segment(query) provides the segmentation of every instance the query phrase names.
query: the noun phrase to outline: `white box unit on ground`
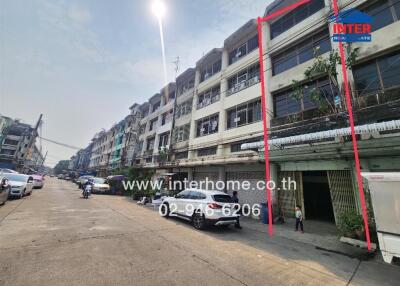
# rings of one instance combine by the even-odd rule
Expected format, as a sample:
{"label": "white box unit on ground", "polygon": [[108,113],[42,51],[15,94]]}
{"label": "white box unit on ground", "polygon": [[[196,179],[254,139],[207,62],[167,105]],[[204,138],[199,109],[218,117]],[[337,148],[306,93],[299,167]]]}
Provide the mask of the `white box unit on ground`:
{"label": "white box unit on ground", "polygon": [[376,226],[380,248],[385,262],[390,263],[392,262],[393,257],[400,257],[400,173],[362,173],[362,176],[367,179],[371,195],[371,198],[375,216]]}

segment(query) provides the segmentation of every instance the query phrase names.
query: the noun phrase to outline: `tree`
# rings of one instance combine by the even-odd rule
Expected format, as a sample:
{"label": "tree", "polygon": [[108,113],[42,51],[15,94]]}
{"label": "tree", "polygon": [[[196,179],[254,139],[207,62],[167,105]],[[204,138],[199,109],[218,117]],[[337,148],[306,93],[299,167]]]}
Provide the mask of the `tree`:
{"label": "tree", "polygon": [[58,162],[54,168],[54,174],[58,175],[59,174],[64,173],[62,172],[68,170],[69,162],[71,161],[67,160],[62,160]]}
{"label": "tree", "polygon": [[[342,63],[338,51],[334,49],[330,52],[328,57],[323,57],[319,52],[319,47],[314,49],[314,63],[304,71],[304,81],[309,82],[322,75],[328,75],[329,84],[332,94],[340,97],[340,102],[344,102],[339,86],[337,76],[337,66]],[[318,108],[322,113],[337,113],[342,111],[339,103],[338,106],[317,87],[312,88],[311,90],[307,91],[307,86],[296,80],[292,80],[292,85],[293,91],[291,95],[295,100],[300,100],[308,93],[310,99]],[[349,70],[355,63],[359,53],[359,48],[351,49],[349,45],[347,46],[348,52],[348,56],[346,60],[346,66]]]}

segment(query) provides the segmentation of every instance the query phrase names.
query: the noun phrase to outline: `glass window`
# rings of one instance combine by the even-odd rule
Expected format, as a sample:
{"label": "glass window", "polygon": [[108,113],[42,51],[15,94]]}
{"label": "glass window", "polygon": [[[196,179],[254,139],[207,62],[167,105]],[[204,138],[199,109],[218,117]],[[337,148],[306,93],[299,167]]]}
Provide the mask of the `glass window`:
{"label": "glass window", "polygon": [[307,4],[300,6],[292,11],[288,13],[275,22],[271,24],[271,39],[272,39],[304,20],[321,9],[325,6],[324,0],[313,0]]}
{"label": "glass window", "polygon": [[329,86],[329,82],[326,77],[306,84],[304,85],[305,91],[303,98],[299,100],[294,99],[291,95],[292,91],[290,90],[281,92],[273,96],[275,113],[276,118],[282,117],[308,110],[316,108],[315,104],[310,97],[310,93],[313,89],[317,88],[324,93],[327,98],[332,102],[335,94],[337,93],[336,89]]}
{"label": "glass window", "polygon": [[213,146],[213,147],[204,148],[200,149],[197,150],[197,156],[201,157],[202,156],[206,156],[215,155],[217,151],[217,146]]}
{"label": "glass window", "polygon": [[251,86],[259,82],[259,65],[258,63],[250,66],[243,70],[242,70],[228,79],[228,90],[227,94],[228,96],[239,91]]}
{"label": "glass window", "polygon": [[239,127],[244,125],[253,123],[261,120],[261,100],[258,100],[235,107],[227,111],[227,129],[232,128]]}
{"label": "glass window", "polygon": [[209,105],[213,103],[218,101],[220,98],[220,87],[221,86],[217,85],[201,94],[198,97],[198,102],[197,109],[199,109]]}
{"label": "glass window", "polygon": [[353,71],[353,72],[355,80],[355,84],[358,95],[364,95],[378,90],[381,88],[380,85],[377,68],[376,63],[375,61],[356,67]]}
{"label": "glass window", "polygon": [[384,58],[378,60],[378,65],[382,79],[384,87],[385,88],[389,88],[395,86],[400,86],[400,53],[397,53]]}
{"label": "glass window", "polygon": [[218,114],[211,116],[201,119],[197,121],[197,133],[196,131],[197,137],[199,137],[204,136],[210,134],[218,132]]}
{"label": "glass window", "polygon": [[309,38],[299,43],[293,47],[275,56],[272,56],[273,76],[282,72],[314,58],[314,50],[317,51],[318,50],[317,54],[320,55],[325,53],[331,50],[331,45],[330,38],[328,29],[323,31],[310,37]]}
{"label": "glass window", "polygon": [[372,16],[371,31],[375,31],[390,24],[394,22],[393,16],[389,5],[388,0],[384,0],[375,3],[365,9],[365,12],[371,16]]}

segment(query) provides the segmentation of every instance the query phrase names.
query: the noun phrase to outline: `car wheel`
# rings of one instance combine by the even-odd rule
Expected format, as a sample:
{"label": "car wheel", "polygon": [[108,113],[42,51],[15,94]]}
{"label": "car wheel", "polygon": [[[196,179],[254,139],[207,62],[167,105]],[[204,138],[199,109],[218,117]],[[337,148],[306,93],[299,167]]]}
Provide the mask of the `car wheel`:
{"label": "car wheel", "polygon": [[193,215],[192,217],[192,221],[193,225],[195,228],[200,230],[205,228],[206,224],[204,216],[200,213],[196,211]]}
{"label": "car wheel", "polygon": [[169,218],[170,212],[169,205],[167,204],[162,204],[160,208],[161,208],[160,211],[161,215],[166,218]]}

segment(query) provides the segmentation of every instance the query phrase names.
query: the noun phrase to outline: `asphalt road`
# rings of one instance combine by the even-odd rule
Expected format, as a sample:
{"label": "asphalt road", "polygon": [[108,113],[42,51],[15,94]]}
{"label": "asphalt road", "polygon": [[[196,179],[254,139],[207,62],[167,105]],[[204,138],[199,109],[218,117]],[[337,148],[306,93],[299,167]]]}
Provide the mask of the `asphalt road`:
{"label": "asphalt road", "polygon": [[0,207],[0,285],[41,285],[210,285],[397,285],[400,280],[400,267],[388,265],[378,261],[362,261],[342,255],[317,250],[309,245],[299,243],[280,237],[271,238],[246,227],[242,230],[213,228],[205,231],[196,231],[188,223],[175,219],[166,219],[159,217],[158,213],[147,208],[138,206],[128,198],[99,195],[94,195],[88,200],[80,199],[80,193],[73,183],[48,178],[44,189],[34,191],[33,195],[20,200],[9,201],[5,206]]}

